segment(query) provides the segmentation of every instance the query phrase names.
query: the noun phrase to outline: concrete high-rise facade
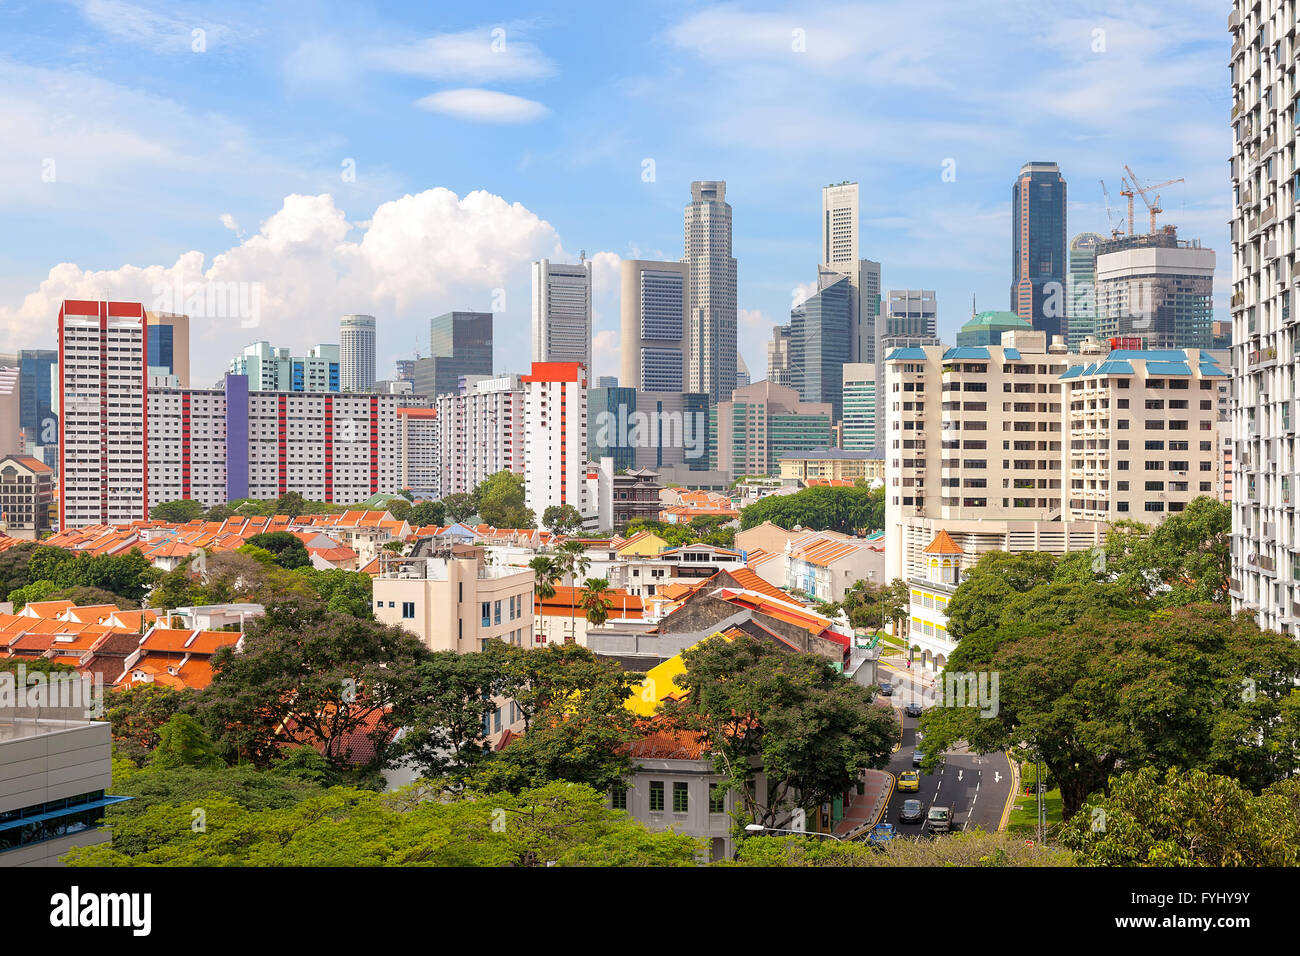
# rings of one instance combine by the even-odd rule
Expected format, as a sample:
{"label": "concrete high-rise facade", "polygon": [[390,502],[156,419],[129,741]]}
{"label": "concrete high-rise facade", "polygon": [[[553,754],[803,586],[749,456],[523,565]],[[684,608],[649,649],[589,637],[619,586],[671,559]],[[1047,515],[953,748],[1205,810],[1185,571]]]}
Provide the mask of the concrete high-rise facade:
{"label": "concrete high-rise facade", "polygon": [[376,377],[376,321],[374,316],[353,314],[343,316],[340,322],[340,368],[341,390],[345,392],[368,392],[373,390]]}
{"label": "concrete high-rise facade", "polygon": [[1231,116],[1232,150],[1229,159],[1234,205],[1230,228],[1232,248],[1232,367],[1234,371],[1231,595],[1233,610],[1253,613],[1261,627],[1295,635],[1300,628],[1300,531],[1295,510],[1300,488],[1300,462],[1297,458],[1297,392],[1300,318],[1294,286],[1300,263],[1295,251],[1297,186],[1292,174],[1297,146],[1294,80],[1296,4],[1294,0],[1234,1],[1227,19],[1232,42],[1229,61],[1233,100]]}
{"label": "concrete high-rise facade", "polygon": [[164,369],[166,374],[174,376],[180,387],[190,388],[190,367],[189,316],[180,314],[146,312],[147,322],[150,327],[148,364],[151,369]]}
{"label": "concrete high-rise facade", "polygon": [[737,265],[732,253],[732,207],[725,201],[726,183],[721,181],[696,181],[691,184],[692,197],[684,212],[684,262],[689,269],[687,328],[687,391],[708,393],[713,402],[728,399],[735,387],[737,344]]}
{"label": "concrete high-rise facade", "polygon": [[787,386],[791,385],[790,346],[790,339],[792,331],[792,325],[774,326],[772,339],[767,343],[767,379],[775,384]]}
{"label": "concrete high-rise facade", "polygon": [[1012,188],[1012,241],[1013,263],[1010,302],[1011,310],[1032,323],[1035,330],[1044,332],[1050,337],[1066,334],[1066,183],[1057,164],[1053,162],[1030,162],[1023,166]]}
{"label": "concrete high-rise facade", "polygon": [[456,392],[439,396],[437,421],[440,437],[440,495],[444,497],[453,493],[469,493],[490,475],[503,470],[522,475],[524,470],[524,391],[518,375],[507,375],[495,377],[470,375]]}
{"label": "concrete high-rise facade", "polygon": [[307,356],[292,356],[288,348],[271,346],[269,342],[259,341],[248,346],[232,360],[228,370],[230,374],[248,376],[251,389],[259,391],[341,392],[342,375],[341,366],[341,346],[331,344],[320,344],[309,350]]}
{"label": "concrete high-rise facade", "polygon": [[734,478],[744,475],[779,475],[779,460],[788,452],[829,447],[831,443],[832,414],[830,403],[802,401],[797,390],[762,381],[735,391],[730,400],[718,403],[713,412],[715,441],[713,452],[716,468]]}
{"label": "concrete high-rise facade", "polygon": [[685,336],[692,269],[688,263],[641,260],[623,260],[620,267],[621,359],[619,381],[623,387],[664,391],[684,391],[687,385],[689,358]]}
{"label": "concrete high-rise facade", "polygon": [[854,290],[849,276],[823,269],[819,274],[819,289],[791,311],[789,360],[792,386],[796,388],[805,402],[824,402],[831,404],[833,420],[839,421],[842,411],[842,367],[851,360]]}
{"label": "concrete high-rise facade", "polygon": [[58,352],[54,350],[21,350],[17,357],[20,374],[20,426],[24,433],[26,449],[52,467],[57,467],[58,417]]}
{"label": "concrete high-rise facade", "polygon": [[873,363],[849,363],[842,367],[842,448],[847,451],[871,451],[879,446],[877,396],[877,365]]}
{"label": "concrete high-rise facade", "polygon": [[489,312],[449,312],[432,318],[430,325],[431,357],[416,360],[413,373],[415,394],[433,397],[459,393],[462,378],[466,376],[493,376],[493,314]]}
{"label": "concrete high-rise facade", "polygon": [[592,355],[592,301],[591,262],[585,259],[576,264],[562,264],[543,259],[532,263],[532,359],[536,362],[581,362],[590,370]]}
{"label": "concrete high-rise facade", "polygon": [[1216,253],[1195,241],[1178,240],[1174,226],[1167,226],[1153,234],[1126,236],[1100,242],[1096,248],[1096,334],[1101,338],[1138,338],[1149,349],[1213,348],[1213,281]]}
{"label": "concrete high-rise facade", "polygon": [[519,378],[525,390],[524,478],[526,507],[532,509],[540,522],[547,507],[571,505],[585,518],[589,512],[586,480],[588,456],[587,423],[588,373],[586,367],[577,362],[533,363],[530,373]]}
{"label": "concrete high-rise facade", "polygon": [[1104,240],[1100,234],[1089,232],[1082,232],[1073,237],[1069,244],[1067,308],[1068,327],[1067,342],[1071,351],[1077,351],[1084,338],[1097,335],[1096,284],[1096,262],[1097,248]]}
{"label": "concrete high-rise facade", "polygon": [[[880,262],[859,258],[859,187],[857,183],[845,181],[822,187],[821,261],[818,268],[822,271],[832,271],[848,277],[850,293],[849,362],[875,362],[876,322],[880,312]],[[819,288],[828,283],[820,282]]]}

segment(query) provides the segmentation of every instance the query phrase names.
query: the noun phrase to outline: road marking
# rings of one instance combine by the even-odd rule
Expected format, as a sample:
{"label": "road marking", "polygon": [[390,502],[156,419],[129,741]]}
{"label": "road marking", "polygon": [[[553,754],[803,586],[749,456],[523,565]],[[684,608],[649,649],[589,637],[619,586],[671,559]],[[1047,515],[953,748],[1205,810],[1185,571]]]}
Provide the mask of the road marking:
{"label": "road marking", "polygon": [[999,772],[995,771],[995,783],[1000,783],[1002,776]]}
{"label": "road marking", "polygon": [[957,776],[958,782],[961,782],[963,778],[963,771],[959,768]]}

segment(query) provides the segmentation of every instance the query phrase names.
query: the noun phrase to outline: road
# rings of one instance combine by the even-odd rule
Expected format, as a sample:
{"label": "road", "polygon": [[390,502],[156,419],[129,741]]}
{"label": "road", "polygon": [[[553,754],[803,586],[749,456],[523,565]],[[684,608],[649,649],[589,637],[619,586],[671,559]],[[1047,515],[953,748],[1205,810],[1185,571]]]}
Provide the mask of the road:
{"label": "road", "polygon": [[[904,799],[920,799],[924,810],[936,805],[950,807],[953,831],[981,828],[992,833],[998,829],[1012,786],[1010,766],[1004,753],[980,755],[969,752],[963,745],[948,752],[942,765],[934,774],[922,774],[919,792],[900,792],[896,786],[882,820],[895,824],[902,836],[923,835],[924,824],[900,822],[899,817]],[[929,705],[928,690],[933,680],[897,667],[881,662],[879,679],[893,682],[894,693],[890,700],[897,710],[902,721],[902,744],[893,755],[887,769],[896,775],[912,768],[912,753],[917,748],[916,731],[918,720],[904,715],[902,709],[908,702],[919,701],[925,706]]]}

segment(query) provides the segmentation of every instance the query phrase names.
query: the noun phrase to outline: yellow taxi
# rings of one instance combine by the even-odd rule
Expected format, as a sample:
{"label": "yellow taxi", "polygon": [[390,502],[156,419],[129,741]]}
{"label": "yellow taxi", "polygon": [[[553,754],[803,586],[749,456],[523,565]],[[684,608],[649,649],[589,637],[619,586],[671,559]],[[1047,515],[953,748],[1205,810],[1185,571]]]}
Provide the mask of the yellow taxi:
{"label": "yellow taxi", "polygon": [[897,789],[901,792],[915,792],[919,791],[919,787],[920,775],[918,771],[911,770],[901,772],[898,778]]}

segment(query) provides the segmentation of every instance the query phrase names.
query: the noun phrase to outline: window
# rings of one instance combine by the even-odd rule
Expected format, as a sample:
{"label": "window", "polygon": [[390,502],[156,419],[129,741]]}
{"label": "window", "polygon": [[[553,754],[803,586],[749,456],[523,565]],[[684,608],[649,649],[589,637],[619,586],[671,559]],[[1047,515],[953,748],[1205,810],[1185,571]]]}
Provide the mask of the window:
{"label": "window", "polygon": [[616,786],[611,791],[611,808],[617,810],[628,810],[628,792],[626,787],[620,786]]}
{"label": "window", "polygon": [[689,785],[685,782],[674,782],[673,787],[673,813],[687,813],[689,810]]}
{"label": "window", "polygon": [[403,619],[413,619],[415,616],[415,602],[403,602],[402,607],[402,615]]}
{"label": "window", "polygon": [[395,607],[395,602],[393,601],[388,601],[388,606],[390,609]]}
{"label": "window", "polygon": [[490,602],[481,602],[481,626],[486,627],[490,625]]}
{"label": "window", "polygon": [[662,781],[651,781],[649,787],[649,808],[650,812],[663,812],[665,808],[665,783]]}
{"label": "window", "polygon": [[499,599],[494,602],[494,623],[498,625],[501,623],[502,618],[501,609],[502,603]]}
{"label": "window", "polygon": [[720,814],[725,812],[725,792],[716,782],[709,784],[709,813],[714,814]]}

